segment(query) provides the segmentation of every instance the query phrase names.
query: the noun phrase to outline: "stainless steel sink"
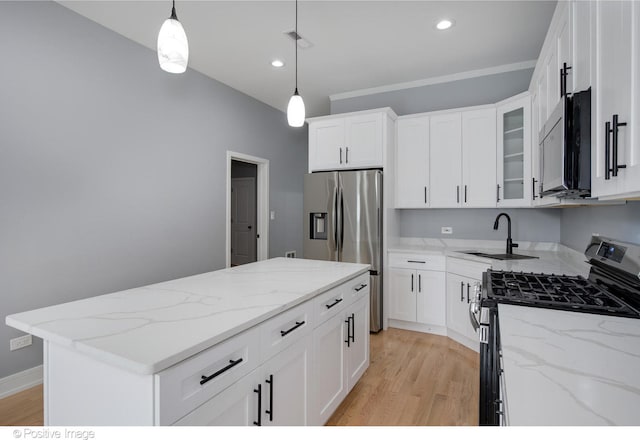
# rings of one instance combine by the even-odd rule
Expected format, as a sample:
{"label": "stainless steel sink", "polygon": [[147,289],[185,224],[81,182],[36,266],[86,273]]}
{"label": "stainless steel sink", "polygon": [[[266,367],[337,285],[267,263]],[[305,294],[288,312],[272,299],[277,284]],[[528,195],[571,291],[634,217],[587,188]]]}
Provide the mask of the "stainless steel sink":
{"label": "stainless steel sink", "polygon": [[508,260],[531,259],[537,259],[540,257],[534,256],[523,255],[517,254],[489,254],[481,252],[475,251],[466,251],[461,253],[478,256],[486,258],[501,260]]}

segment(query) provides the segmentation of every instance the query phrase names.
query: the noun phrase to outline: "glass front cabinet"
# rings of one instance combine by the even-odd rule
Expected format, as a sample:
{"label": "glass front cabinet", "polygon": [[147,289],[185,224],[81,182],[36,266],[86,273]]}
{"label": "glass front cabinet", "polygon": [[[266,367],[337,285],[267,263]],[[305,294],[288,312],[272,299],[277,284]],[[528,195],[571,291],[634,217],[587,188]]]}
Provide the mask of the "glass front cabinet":
{"label": "glass front cabinet", "polygon": [[514,207],[531,206],[533,187],[531,172],[531,102],[529,92],[508,99],[497,104],[497,170],[496,203],[498,207]]}

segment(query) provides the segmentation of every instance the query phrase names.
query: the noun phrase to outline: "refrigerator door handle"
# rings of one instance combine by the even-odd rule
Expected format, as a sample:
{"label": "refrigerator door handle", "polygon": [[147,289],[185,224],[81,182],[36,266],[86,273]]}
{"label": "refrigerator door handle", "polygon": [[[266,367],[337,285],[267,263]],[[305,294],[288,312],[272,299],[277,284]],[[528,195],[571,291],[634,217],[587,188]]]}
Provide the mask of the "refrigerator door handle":
{"label": "refrigerator door handle", "polygon": [[340,189],[340,217],[341,221],[340,234],[340,248],[342,249],[344,246],[344,196],[342,186]]}
{"label": "refrigerator door handle", "polygon": [[333,217],[332,221],[334,228],[334,246],[336,253],[339,249],[338,248],[338,192],[338,188],[337,185],[334,191],[334,197],[333,206],[334,204]]}

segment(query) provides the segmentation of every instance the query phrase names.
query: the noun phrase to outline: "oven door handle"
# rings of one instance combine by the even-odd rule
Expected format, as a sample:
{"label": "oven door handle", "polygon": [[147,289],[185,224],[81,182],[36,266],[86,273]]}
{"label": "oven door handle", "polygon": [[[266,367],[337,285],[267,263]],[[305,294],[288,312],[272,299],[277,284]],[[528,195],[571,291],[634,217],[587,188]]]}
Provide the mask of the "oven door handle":
{"label": "oven door handle", "polygon": [[475,332],[479,329],[480,325],[478,318],[478,315],[480,311],[479,303],[481,294],[481,287],[480,283],[475,283],[474,287],[474,291],[473,300],[469,304],[469,314],[472,326],[473,326]]}

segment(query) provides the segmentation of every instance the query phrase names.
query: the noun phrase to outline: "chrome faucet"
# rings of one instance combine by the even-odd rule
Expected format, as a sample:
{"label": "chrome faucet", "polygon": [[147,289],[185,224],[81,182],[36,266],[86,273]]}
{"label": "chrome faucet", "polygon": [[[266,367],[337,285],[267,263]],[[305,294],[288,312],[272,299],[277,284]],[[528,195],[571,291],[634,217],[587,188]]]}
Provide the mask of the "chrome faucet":
{"label": "chrome faucet", "polygon": [[508,230],[506,244],[506,253],[509,255],[513,254],[513,248],[518,247],[518,243],[513,243],[511,236],[511,220],[508,214],[504,213],[500,213],[496,218],[494,224],[493,229],[496,230],[498,229],[500,217],[505,216],[507,220],[508,224]]}

